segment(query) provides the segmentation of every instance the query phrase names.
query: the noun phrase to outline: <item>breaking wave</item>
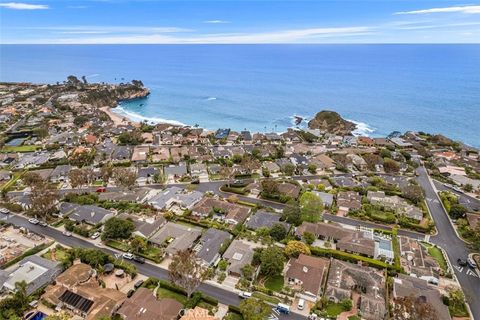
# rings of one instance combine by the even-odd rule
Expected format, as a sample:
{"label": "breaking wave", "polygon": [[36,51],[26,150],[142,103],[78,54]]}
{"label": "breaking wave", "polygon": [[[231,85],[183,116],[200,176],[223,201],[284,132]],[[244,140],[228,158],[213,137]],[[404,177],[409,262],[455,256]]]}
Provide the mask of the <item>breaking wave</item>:
{"label": "breaking wave", "polygon": [[373,127],[372,127],[365,123],[353,120],[347,119],[346,120],[351,122],[355,124],[356,126],[355,130],[351,131],[354,136],[368,136],[375,132],[377,130]]}
{"label": "breaking wave", "polygon": [[147,117],[134,112],[128,111],[126,110],[121,106],[120,105],[115,108],[111,110],[116,113],[126,117],[133,121],[139,122],[146,121],[149,123],[153,123],[157,124],[160,123],[164,123],[181,126],[186,126],[186,124],[176,120],[165,119],[156,117]]}

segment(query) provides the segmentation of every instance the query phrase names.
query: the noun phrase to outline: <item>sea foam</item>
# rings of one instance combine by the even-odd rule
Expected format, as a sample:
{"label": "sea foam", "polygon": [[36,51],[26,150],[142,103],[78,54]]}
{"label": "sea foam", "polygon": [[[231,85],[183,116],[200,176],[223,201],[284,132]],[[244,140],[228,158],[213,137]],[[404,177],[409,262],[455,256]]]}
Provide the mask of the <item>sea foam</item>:
{"label": "sea foam", "polygon": [[137,113],[125,110],[123,107],[119,106],[116,107],[111,110],[116,113],[126,117],[133,121],[139,122],[146,121],[149,123],[153,123],[157,124],[160,123],[164,123],[181,126],[186,126],[186,124],[176,120],[172,120],[155,117],[149,117],[143,116]]}
{"label": "sea foam", "polygon": [[365,123],[353,120],[347,119],[346,120],[351,122],[355,124],[356,126],[355,130],[351,131],[354,136],[368,136],[376,131],[376,129],[372,127]]}

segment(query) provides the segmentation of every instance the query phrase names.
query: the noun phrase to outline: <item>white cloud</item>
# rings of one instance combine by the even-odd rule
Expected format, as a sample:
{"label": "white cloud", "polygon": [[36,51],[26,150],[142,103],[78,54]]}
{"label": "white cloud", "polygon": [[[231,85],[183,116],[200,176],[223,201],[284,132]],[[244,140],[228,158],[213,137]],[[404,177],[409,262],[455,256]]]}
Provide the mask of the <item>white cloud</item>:
{"label": "white cloud", "polygon": [[320,42],[324,39],[328,39],[334,42],[341,37],[360,36],[366,35],[372,32],[371,28],[367,27],[339,27],[337,28],[317,28],[303,29],[283,30],[270,32],[256,33],[230,33],[210,34],[182,35],[168,34],[159,32],[146,34],[142,33],[135,34],[92,37],[63,38],[53,39],[36,39],[35,43],[87,44],[248,44],[271,43],[311,43]]}
{"label": "white cloud", "polygon": [[396,12],[395,14],[399,15],[412,14],[421,14],[442,13],[454,13],[475,14],[480,14],[480,6],[453,6],[451,7],[435,8],[420,10],[408,11]]}
{"label": "white cloud", "polygon": [[5,3],[0,3],[0,7],[17,10],[40,10],[49,9],[49,5],[37,4],[18,3],[16,2],[9,2]]}
{"label": "white cloud", "polygon": [[206,20],[208,21],[204,21],[204,23],[211,24],[223,24],[230,23],[230,21],[222,20]]}

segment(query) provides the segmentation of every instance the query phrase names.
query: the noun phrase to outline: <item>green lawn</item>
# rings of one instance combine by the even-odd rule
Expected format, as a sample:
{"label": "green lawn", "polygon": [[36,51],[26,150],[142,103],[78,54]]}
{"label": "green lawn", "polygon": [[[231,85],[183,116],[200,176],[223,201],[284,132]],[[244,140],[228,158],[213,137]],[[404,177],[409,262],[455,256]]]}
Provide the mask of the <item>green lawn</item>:
{"label": "green lawn", "polygon": [[[60,247],[59,248],[55,248],[55,257],[56,261],[63,261],[68,258],[69,255],[68,254],[65,249],[66,248]],[[50,260],[52,260],[51,249],[50,249],[41,256],[44,258]]]}
{"label": "green lawn", "polygon": [[361,318],[359,316],[356,315],[348,317],[348,320],[361,320]]}
{"label": "green lawn", "polygon": [[178,293],[174,292],[164,288],[158,288],[157,293],[157,297],[160,298],[169,298],[177,300],[179,302],[184,305],[187,303],[187,297]]}
{"label": "green lawn", "polygon": [[284,283],[284,279],[283,276],[279,275],[280,276],[270,277],[265,281],[264,286],[268,289],[272,290],[273,291],[280,292],[283,288]]}
{"label": "green lawn", "polygon": [[341,304],[337,303],[329,303],[325,309],[329,317],[333,317],[334,318],[336,317],[343,312],[344,312],[344,309]]}
{"label": "green lawn", "polygon": [[19,153],[26,152],[33,152],[40,148],[39,146],[33,145],[21,145],[19,146],[4,146],[1,151],[4,152],[21,152]]}
{"label": "green lawn", "polygon": [[443,255],[440,249],[432,245],[424,244],[427,248],[428,254],[434,258],[437,262],[443,271],[446,272],[447,268],[447,264]]}
{"label": "green lawn", "polygon": [[278,298],[269,296],[264,294],[260,292],[255,292],[251,295],[254,297],[274,304],[279,304],[277,303],[281,302]]}

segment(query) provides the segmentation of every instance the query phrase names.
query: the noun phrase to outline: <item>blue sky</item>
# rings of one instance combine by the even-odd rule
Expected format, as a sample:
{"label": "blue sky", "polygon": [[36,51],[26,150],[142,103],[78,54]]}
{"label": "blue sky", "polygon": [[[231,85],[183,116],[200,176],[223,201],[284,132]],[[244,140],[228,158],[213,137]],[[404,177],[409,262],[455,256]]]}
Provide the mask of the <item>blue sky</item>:
{"label": "blue sky", "polygon": [[480,43],[480,2],[395,0],[275,1],[271,0],[257,1],[245,0],[241,1],[227,0],[208,1],[102,0],[90,0],[86,1],[66,0],[44,1],[0,0],[0,43],[78,43],[82,44],[111,43],[395,43]]}

